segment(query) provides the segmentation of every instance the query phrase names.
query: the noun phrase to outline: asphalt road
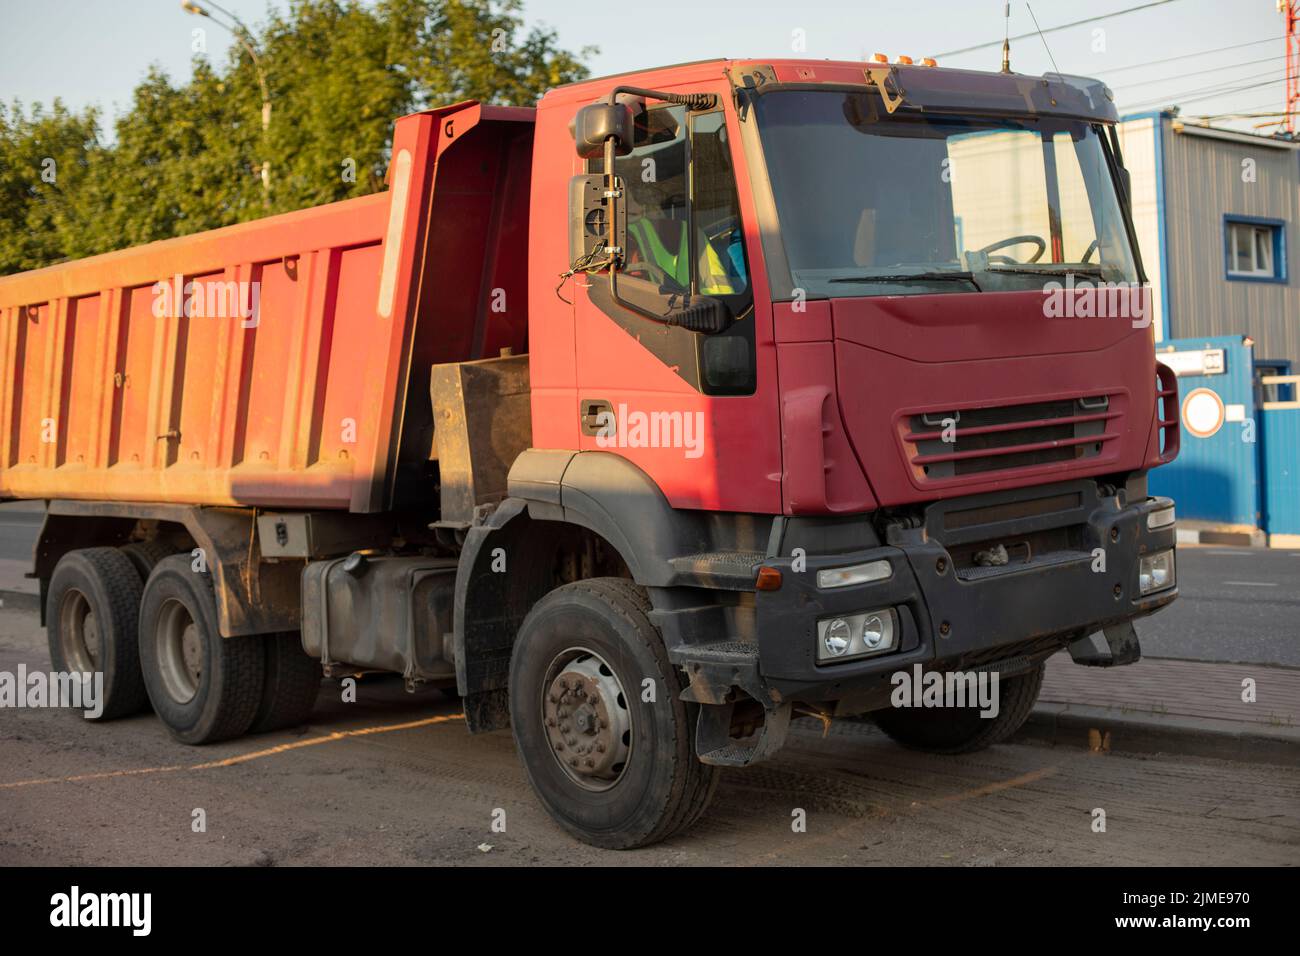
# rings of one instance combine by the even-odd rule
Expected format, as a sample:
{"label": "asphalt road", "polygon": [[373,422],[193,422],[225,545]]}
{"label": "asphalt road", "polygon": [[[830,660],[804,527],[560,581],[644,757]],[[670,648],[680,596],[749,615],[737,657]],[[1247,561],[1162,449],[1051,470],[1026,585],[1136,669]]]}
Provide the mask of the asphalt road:
{"label": "asphalt road", "polygon": [[[965,758],[931,756],[901,750],[865,723],[836,722],[828,734],[802,720],[779,757],[758,767],[724,771],[713,805],[695,829],[655,847],[623,854],[597,850],[574,841],[550,822],[528,788],[508,731],[470,738],[456,702],[433,690],[408,696],[395,680],[362,681],[356,703],[342,703],[337,682],[325,682],[311,726],[197,749],[175,743],[151,714],[95,725],[70,712],[46,709],[0,709],[0,864],[75,865],[584,864],[676,866],[700,864],[950,865],[1087,864],[1100,865],[1300,865],[1300,769],[1212,760],[1092,753],[1085,749],[1011,742]],[[44,638],[33,613],[0,609],[0,671],[48,667]],[[797,810],[806,813],[805,833],[791,828]],[[1105,811],[1105,832],[1094,832],[1097,809]]]}
{"label": "asphalt road", "polygon": [[[1205,547],[1182,547],[1178,553],[1179,600],[1165,610],[1136,624],[1146,656],[1213,661],[1276,664],[1300,667],[1300,550]],[[0,560],[29,561],[42,515],[27,502],[0,506]]]}
{"label": "asphalt road", "polygon": [[30,562],[34,543],[43,518],[40,502],[24,502],[0,503],[0,560],[18,560]]}

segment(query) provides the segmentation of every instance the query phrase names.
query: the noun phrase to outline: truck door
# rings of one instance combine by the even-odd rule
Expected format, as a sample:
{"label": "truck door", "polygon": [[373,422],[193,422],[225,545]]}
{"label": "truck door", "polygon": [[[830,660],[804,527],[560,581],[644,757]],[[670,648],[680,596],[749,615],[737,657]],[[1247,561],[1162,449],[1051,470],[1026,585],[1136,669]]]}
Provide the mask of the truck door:
{"label": "truck door", "polygon": [[[725,108],[690,113],[685,107],[652,102],[638,113],[636,147],[614,163],[627,200],[627,252],[618,277],[618,295],[658,315],[689,294],[711,295],[725,302],[733,320],[726,330],[708,335],[656,321],[623,307],[611,296],[606,273],[588,275],[575,300],[576,348],[581,449],[620,453],[647,472],[675,506],[732,510],[779,511],[779,442],[773,378],[762,374],[770,347],[770,314],[755,315],[754,255],[749,254],[735,170],[738,157]],[[588,161],[586,173],[604,173],[603,160]]]}

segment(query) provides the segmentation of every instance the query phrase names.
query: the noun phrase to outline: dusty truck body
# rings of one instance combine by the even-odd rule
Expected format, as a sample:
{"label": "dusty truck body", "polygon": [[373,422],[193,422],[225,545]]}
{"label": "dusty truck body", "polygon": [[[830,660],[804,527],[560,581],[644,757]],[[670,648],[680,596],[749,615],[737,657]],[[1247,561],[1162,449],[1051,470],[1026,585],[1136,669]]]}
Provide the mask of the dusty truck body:
{"label": "dusty truck body", "polygon": [[[703,812],[720,766],[747,766],[778,750],[792,717],[871,714],[905,745],[951,753],[1004,740],[1029,713],[1047,656],[1066,647],[1079,664],[1124,665],[1139,656],[1132,621],[1175,599],[1173,502],[1146,495],[1146,473],[1178,452],[1175,379],[1156,364],[1108,91],[1095,82],[881,64],[711,61],[561,87],[530,110],[461,104],[397,120],[387,192],[1,279],[0,497],[49,500],[35,559],[55,667],[105,673],[109,717],[152,705],[178,740],[198,744],[304,720],[325,674],[386,671],[457,690],[471,732],[511,728],[539,799],[569,832],[604,847],[641,846],[685,827]],[[966,705],[914,710],[890,705],[897,674],[998,675],[1002,706],[994,718]],[[1110,309],[1086,306],[1101,285]]]}

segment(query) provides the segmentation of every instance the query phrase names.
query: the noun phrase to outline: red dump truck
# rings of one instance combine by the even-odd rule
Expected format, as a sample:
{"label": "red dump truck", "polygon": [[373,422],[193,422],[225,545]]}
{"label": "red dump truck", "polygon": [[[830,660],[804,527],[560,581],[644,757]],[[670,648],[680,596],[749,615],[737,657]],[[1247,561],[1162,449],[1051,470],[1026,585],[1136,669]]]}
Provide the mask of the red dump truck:
{"label": "red dump truck", "polygon": [[[458,692],[471,733],[511,728],[536,794],[561,827],[599,847],[643,846],[684,828],[704,812],[719,770],[764,760],[781,746],[792,718],[870,715],[904,746],[961,753],[1002,740],[1027,718],[1048,656],[1066,647],[1081,665],[1126,664],[1140,654],[1132,621],[1175,600],[1173,504],[1147,495],[1147,472],[1177,454],[1176,380],[1155,358],[1110,91],[1096,81],[882,63],[714,60],[563,86],[528,110],[466,102],[397,119],[385,193],[0,278],[0,497],[48,500],[34,559],[54,668],[104,675],[106,719],[151,707],[178,740],[195,745],[303,722],[326,677],[380,671]],[[899,706],[900,674],[996,676],[1001,708]]]}

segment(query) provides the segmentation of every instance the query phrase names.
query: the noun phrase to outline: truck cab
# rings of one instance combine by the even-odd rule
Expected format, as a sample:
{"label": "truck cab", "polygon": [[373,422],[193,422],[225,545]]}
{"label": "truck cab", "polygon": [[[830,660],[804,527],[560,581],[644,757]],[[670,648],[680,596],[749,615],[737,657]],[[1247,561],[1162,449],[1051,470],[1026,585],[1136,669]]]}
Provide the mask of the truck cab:
{"label": "truck cab", "polygon": [[[1132,621],[1175,600],[1173,502],[1147,495],[1146,472],[1177,455],[1176,383],[1156,362],[1141,259],[1134,238],[1110,92],[1101,82],[1055,75],[1033,77],[878,63],[712,61],[577,84],[546,95],[537,109],[530,229],[530,346],[532,444],[510,471],[510,493],[533,517],[587,526],[622,557],[680,674],[695,726],[695,751],[707,766],[749,765],[777,750],[792,717],[872,713],[904,745],[953,753],[990,744],[1019,728],[1036,696],[1045,658],[1066,647],[1081,665],[1129,664],[1140,654]],[[976,718],[967,710],[909,711],[890,706],[899,673],[997,672],[1006,702],[999,719]],[[564,766],[564,735],[537,733],[533,746]],[[530,728],[515,721],[522,750]]]}

